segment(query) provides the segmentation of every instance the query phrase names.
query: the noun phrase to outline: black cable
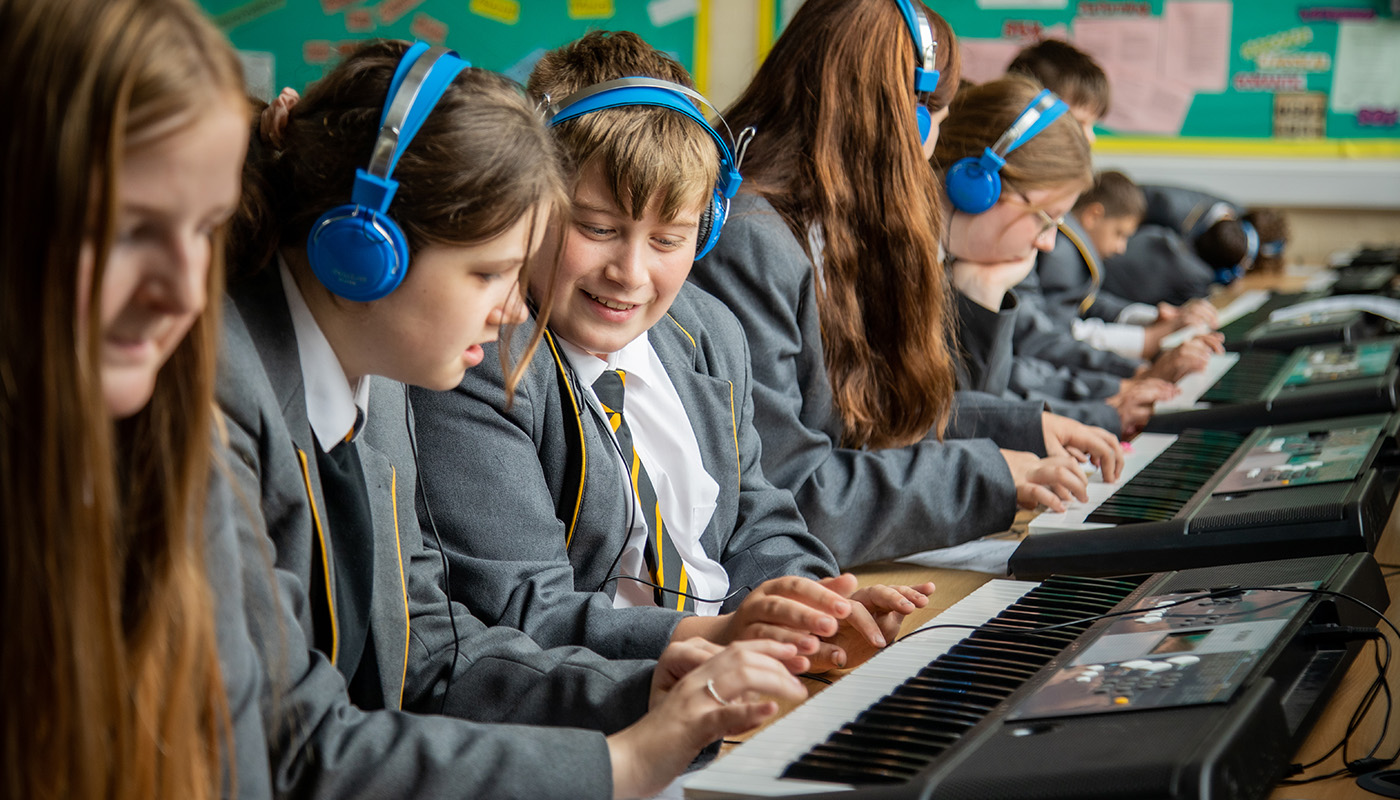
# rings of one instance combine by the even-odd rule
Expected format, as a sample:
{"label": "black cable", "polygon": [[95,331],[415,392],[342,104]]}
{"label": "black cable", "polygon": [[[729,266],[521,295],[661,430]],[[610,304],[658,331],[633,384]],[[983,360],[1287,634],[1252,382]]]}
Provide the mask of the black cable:
{"label": "black cable", "polygon": [[[1378,640],[1374,656],[1378,675],[1364,693],[1349,721],[1341,741],[1321,757],[1306,765],[1293,765],[1293,774],[1316,765],[1340,750],[1346,767],[1324,775],[1281,781],[1290,784],[1310,783],[1350,773],[1357,774],[1379,770],[1400,758],[1400,745],[1391,758],[1377,758],[1375,754],[1379,750],[1388,734],[1390,717],[1393,710],[1393,699],[1386,676],[1392,657],[1392,649],[1389,641],[1378,628],[1372,630]],[[1323,589],[1300,587],[1256,587],[1234,586],[1192,595],[1154,607],[1164,609],[1202,600],[1240,595],[1250,591],[1321,595],[1346,600],[1370,612],[1400,638],[1400,629],[1378,609],[1359,598],[1344,593]],[[901,637],[900,641],[923,632],[940,628],[953,629],[986,630],[1010,634],[1036,634],[1122,616],[1141,614],[1142,608],[1129,608],[1035,628],[1020,628],[987,624],[981,625],[947,624],[925,626]],[[1380,734],[1369,752],[1360,759],[1348,760],[1347,753],[1350,739],[1368,715],[1377,696],[1383,694],[1386,699],[1386,709]],[[1382,660],[1380,643],[1384,643],[1386,656]],[[1364,634],[1369,631],[1363,630],[1350,632]]]}
{"label": "black cable", "polygon": [[724,603],[744,592],[750,591],[751,587],[746,585],[734,590],[724,597],[716,599],[703,597],[658,585],[642,578],[625,575],[614,575],[604,580],[600,585],[599,590],[608,583],[619,580],[630,580],[664,592],[691,599],[698,603]]}
{"label": "black cable", "polygon": [[416,436],[413,427],[409,389],[408,385],[404,383],[405,420],[407,433],[414,462],[415,475],[419,494],[422,500],[425,514],[437,545],[443,569],[443,581],[450,624],[453,637],[453,658],[447,673],[443,694],[439,706],[439,713],[443,714],[460,654],[460,638],[455,621],[454,605],[452,599],[449,562],[445,554],[445,548],[434,522],[422,476],[416,445]]}

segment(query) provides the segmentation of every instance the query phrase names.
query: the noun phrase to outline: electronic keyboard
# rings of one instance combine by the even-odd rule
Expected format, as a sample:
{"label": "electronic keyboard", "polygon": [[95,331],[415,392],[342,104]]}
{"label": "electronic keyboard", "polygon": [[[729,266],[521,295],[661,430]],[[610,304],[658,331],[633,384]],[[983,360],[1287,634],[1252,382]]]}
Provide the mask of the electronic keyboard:
{"label": "electronic keyboard", "polygon": [[1009,558],[1008,571],[1024,579],[1056,573],[1103,575],[1248,562],[1265,553],[1276,558],[1372,551],[1390,515],[1400,477],[1396,455],[1396,436],[1400,415],[1372,415],[1262,427],[1249,433],[1189,429],[1179,434],[1142,434],[1132,443],[1123,477],[1114,485],[1091,479],[1088,502],[1068,501],[1064,513],[1042,513],[1029,521],[1028,532]]}
{"label": "electronic keyboard", "polygon": [[1355,342],[1368,340],[1387,332],[1389,328],[1385,320],[1359,310],[1336,310],[1280,320],[1269,320],[1273,312],[1305,302],[1339,294],[1335,288],[1324,291],[1296,293],[1276,293],[1254,310],[1221,327],[1225,349],[1232,351],[1266,349],[1290,351],[1301,346],[1331,342]]}
{"label": "electronic keyboard", "polygon": [[1380,609],[1389,603],[1381,572],[1370,556],[1357,553],[1110,579],[1054,577],[1040,583],[992,580],[914,634],[905,637],[684,782],[686,798],[805,796],[813,798],[932,798],[938,800],[1080,800],[1084,798],[1258,798],[1274,784],[1362,643],[1327,633],[1339,626],[1374,626],[1374,616],[1345,600],[1279,588],[1316,589],[1350,594]]}
{"label": "electronic keyboard", "polygon": [[[1301,347],[1290,353],[1261,350],[1212,356],[1206,371],[1187,376],[1178,385],[1182,390],[1176,399],[1157,404],[1144,429],[1151,432],[1176,432],[1189,428],[1246,431],[1261,425],[1392,411],[1397,409],[1397,385],[1400,381],[1400,336],[1355,344],[1334,343]],[[1196,390],[1213,375],[1217,377],[1203,391]]]}

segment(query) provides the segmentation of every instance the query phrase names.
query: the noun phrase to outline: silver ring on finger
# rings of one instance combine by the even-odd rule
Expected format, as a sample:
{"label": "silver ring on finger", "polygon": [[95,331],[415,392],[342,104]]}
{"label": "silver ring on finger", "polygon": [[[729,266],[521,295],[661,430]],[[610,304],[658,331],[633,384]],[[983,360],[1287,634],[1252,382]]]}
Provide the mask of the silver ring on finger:
{"label": "silver ring on finger", "polygon": [[706,684],[706,690],[712,698],[722,706],[726,706],[730,704],[730,701],[726,700],[719,695],[715,686],[713,679],[707,679]]}

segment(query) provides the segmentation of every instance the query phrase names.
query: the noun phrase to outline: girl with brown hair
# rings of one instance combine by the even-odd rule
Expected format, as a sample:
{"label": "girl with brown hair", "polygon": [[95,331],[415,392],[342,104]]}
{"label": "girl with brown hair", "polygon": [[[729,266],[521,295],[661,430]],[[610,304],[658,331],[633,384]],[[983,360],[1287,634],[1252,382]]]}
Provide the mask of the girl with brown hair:
{"label": "girl with brown hair", "polygon": [[[954,544],[1009,527],[1018,504],[1056,506],[1083,491],[1083,475],[1066,455],[1043,459],[1031,454],[1077,446],[1116,472],[1117,446],[1084,425],[1043,413],[1039,403],[1012,404],[985,396],[955,393],[953,321],[940,255],[943,216],[928,159],[958,78],[957,43],[943,18],[911,0],[810,0],[800,8],[749,86],[724,116],[735,130],[751,125],[758,131],[745,159],[745,180],[720,243],[694,270],[691,279],[726,302],[743,323],[753,352],[755,420],[763,440],[763,466],[771,481],[794,492],[806,522],[844,566]],[[922,76],[937,71],[936,88],[915,83]],[[933,124],[920,126],[921,105]]]}
{"label": "girl with brown hair", "polygon": [[[1176,388],[1157,374],[1171,375],[1193,358],[1205,363],[1210,342],[1196,343],[1149,369],[1118,358],[1121,374],[1102,373],[1107,357],[1047,324],[1036,307],[1021,308],[1009,291],[1035,268],[1038,253],[1053,251],[1058,232],[1082,191],[1093,185],[1088,141],[1063,100],[1025,76],[1011,75],[960,92],[953,102],[933,159],[949,214],[945,251],[959,309],[960,339],[965,345],[967,372],[983,382],[979,388],[998,393],[1006,391],[1025,392],[1036,349],[1046,353],[1045,370],[1059,369],[1076,381],[1096,381],[1105,388],[1074,398],[1045,386],[1024,396],[1048,400],[1067,414],[1127,436],[1135,435],[1152,412],[1154,403],[1175,395]],[[1000,184],[996,192],[981,197],[986,208],[970,208],[960,197],[966,186],[958,164],[987,163],[984,154],[989,148],[1005,160],[995,172]],[[1012,347],[996,353],[990,342],[1001,324],[1014,329]]]}
{"label": "girl with brown hair", "polygon": [[[270,545],[293,618],[286,636],[318,665],[334,665],[335,681],[300,679],[285,695],[307,723],[273,737],[278,744],[311,737],[311,744],[281,749],[277,758],[296,758],[283,772],[305,793],[498,797],[607,797],[655,793],[715,738],[751,727],[777,711],[769,697],[800,699],[805,692],[784,666],[808,667],[793,645],[748,641],[724,649],[702,642],[676,642],[655,661],[608,661],[582,648],[541,649],[519,630],[488,628],[445,594],[441,555],[424,543],[417,516],[417,448],[406,385],[451,389],[483,358],[483,346],[524,315],[519,292],[563,194],[558,155],[534,105],[504,77],[474,69],[445,49],[381,40],[359,47],[285,113],[272,112],[256,137],[235,237],[238,276],[230,285],[218,398],[228,418],[234,480],[251,507],[244,535]],[[359,709],[389,711],[344,720],[346,694]],[[480,725],[448,717],[549,726]],[[272,636],[258,613],[259,641]]]}
{"label": "girl with brown hair", "polygon": [[268,780],[253,658],[242,617],[232,532],[217,516],[206,526],[206,508],[227,509],[225,484],[210,485],[218,309],[205,310],[207,295],[221,291],[220,227],[236,206],[246,116],[239,63],[229,45],[190,3],[176,0],[6,0],[0,3],[0,102],[8,113],[0,144],[7,170],[0,194],[0,483],[4,519],[0,589],[7,615],[0,679],[12,694],[0,715],[0,795],[33,798],[211,798],[222,794],[265,795]]}

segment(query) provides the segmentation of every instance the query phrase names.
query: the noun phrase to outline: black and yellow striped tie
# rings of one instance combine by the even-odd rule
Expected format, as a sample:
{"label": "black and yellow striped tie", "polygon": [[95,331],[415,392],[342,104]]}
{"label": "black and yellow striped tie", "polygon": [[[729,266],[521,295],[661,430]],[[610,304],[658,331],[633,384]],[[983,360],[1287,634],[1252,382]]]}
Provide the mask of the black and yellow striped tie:
{"label": "black and yellow striped tie", "polygon": [[[622,370],[605,370],[591,386],[604,409],[624,460],[628,461],[633,495],[641,507],[648,530],[644,556],[652,582],[674,592],[688,592],[688,576],[682,559],[664,526],[655,489],[635,449],[629,427],[623,414],[626,373]],[[657,605],[682,610],[693,610],[693,601],[680,593],[668,602],[665,591],[654,589],[654,598]]]}

